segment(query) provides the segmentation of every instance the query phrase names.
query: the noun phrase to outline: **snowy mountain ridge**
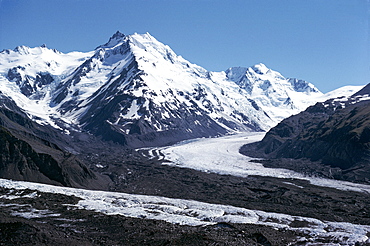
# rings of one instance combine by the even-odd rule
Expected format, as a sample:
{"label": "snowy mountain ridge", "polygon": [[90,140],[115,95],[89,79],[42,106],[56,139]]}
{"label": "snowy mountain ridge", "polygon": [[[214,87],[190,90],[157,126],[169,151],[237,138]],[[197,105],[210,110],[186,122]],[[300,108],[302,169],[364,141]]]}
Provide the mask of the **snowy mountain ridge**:
{"label": "snowy mountain ridge", "polygon": [[117,32],[106,43],[87,53],[75,52],[64,54],[58,51],[49,49],[45,46],[33,48],[20,46],[13,50],[5,50],[0,53],[0,91],[15,101],[18,106],[27,112],[29,116],[40,123],[49,124],[55,127],[88,131],[97,135],[109,135],[108,139],[137,146],[164,144],[188,138],[220,135],[237,131],[266,131],[283,119],[304,109],[325,97],[314,85],[302,80],[286,78],[279,73],[269,69],[262,63],[248,68],[234,67],[222,72],[211,72],[186,60],[177,54],[168,46],[161,43],[148,33],[128,35]]}
{"label": "snowy mountain ridge", "polygon": [[305,81],[292,78],[286,78],[279,73],[268,68],[263,64],[257,64],[248,68],[229,68],[226,72],[226,77],[236,83],[248,93],[248,97],[259,103],[258,104],[276,123],[289,116],[305,109],[309,105],[313,104],[318,100],[317,98],[324,95],[312,84]]}

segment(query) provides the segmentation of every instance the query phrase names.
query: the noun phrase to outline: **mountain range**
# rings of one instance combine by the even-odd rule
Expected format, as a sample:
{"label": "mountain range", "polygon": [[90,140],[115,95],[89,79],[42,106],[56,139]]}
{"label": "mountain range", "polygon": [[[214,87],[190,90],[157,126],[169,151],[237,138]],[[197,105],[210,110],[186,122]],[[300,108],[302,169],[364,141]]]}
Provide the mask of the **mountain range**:
{"label": "mountain range", "polygon": [[[239,131],[266,131],[283,119],[299,112],[310,105],[327,98],[313,84],[294,78],[287,78],[261,64],[246,68],[242,67],[233,67],[221,72],[211,72],[186,60],[172,51],[170,47],[161,43],[149,34],[139,34],[127,35],[117,32],[104,44],[99,46],[93,51],[84,53],[80,52],[62,53],[54,49],[48,49],[45,45],[34,48],[20,46],[12,50],[5,50],[0,53],[0,90],[2,94],[11,99],[29,118],[42,125],[49,125],[67,134],[74,132],[87,132],[108,141],[116,142],[133,148],[171,144],[186,139],[223,135]],[[343,90],[340,95],[347,95],[349,90]]]}

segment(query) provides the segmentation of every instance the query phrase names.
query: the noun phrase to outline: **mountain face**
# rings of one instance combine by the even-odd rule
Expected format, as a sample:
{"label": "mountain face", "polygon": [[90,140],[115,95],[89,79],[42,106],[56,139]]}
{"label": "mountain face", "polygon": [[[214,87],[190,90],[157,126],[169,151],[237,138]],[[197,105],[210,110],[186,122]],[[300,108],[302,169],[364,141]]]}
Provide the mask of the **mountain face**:
{"label": "mountain face", "polygon": [[324,95],[313,85],[305,81],[292,78],[286,78],[277,72],[269,69],[263,64],[258,64],[248,68],[229,68],[226,72],[227,78],[236,83],[241,88],[247,92],[248,97],[257,103],[276,123],[289,116],[298,113],[306,108],[320,99],[318,99]]}
{"label": "mountain face", "polygon": [[91,133],[103,139],[120,143],[132,147],[156,146],[169,144],[185,139],[222,135],[237,131],[266,131],[283,119],[302,110],[316,102],[324,95],[311,84],[305,81],[285,77],[261,64],[247,68],[235,67],[222,72],[211,72],[189,62],[177,55],[167,46],[161,43],[149,34],[140,34],[127,35],[117,32],[106,43],[87,53],[73,52],[66,54],[49,49],[45,46],[33,48],[21,46],[13,50],[5,50],[0,53],[0,91],[15,101],[17,105],[25,111],[31,119],[41,124],[48,124],[68,134],[72,131]]}
{"label": "mountain face", "polygon": [[[75,155],[63,149],[56,143],[62,143],[63,136],[60,132],[49,126],[43,126],[36,123],[29,119],[15,103],[11,99],[0,93],[0,149],[1,153],[0,160],[0,176],[4,178],[31,181],[57,185],[79,187],[89,188],[104,187],[99,176],[94,173]],[[64,146],[71,145],[68,140],[64,140]]]}
{"label": "mountain face", "polygon": [[[275,159],[285,158],[302,159],[308,159],[315,162],[319,162],[330,167],[340,171],[332,177],[354,181],[369,182],[370,164],[370,83],[361,90],[349,97],[341,97],[328,100],[324,102],[320,102],[308,108],[303,112],[285,119],[267,133],[263,140],[254,146],[255,150],[265,157]],[[240,151],[246,153],[250,147],[246,146]]]}

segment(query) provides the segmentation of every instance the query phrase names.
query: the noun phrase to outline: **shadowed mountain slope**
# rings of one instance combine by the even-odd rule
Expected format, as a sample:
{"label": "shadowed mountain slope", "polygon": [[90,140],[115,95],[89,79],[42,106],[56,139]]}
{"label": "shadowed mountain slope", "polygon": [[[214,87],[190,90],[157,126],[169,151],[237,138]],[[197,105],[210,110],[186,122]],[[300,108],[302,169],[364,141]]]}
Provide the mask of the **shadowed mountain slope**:
{"label": "shadowed mountain slope", "polygon": [[15,104],[12,100],[0,94],[0,153],[0,176],[4,178],[19,180],[23,180],[67,186],[93,188],[104,187],[101,178],[95,174],[78,158],[73,154],[61,148],[57,143],[61,144],[64,143],[64,147],[68,146],[68,139],[53,128],[49,126],[43,126],[36,123],[27,118],[25,114]]}
{"label": "shadowed mountain slope", "polygon": [[[297,115],[292,116],[284,120],[269,131],[261,142],[245,146],[241,149],[241,153],[273,159],[282,159],[281,165],[284,166],[284,158],[290,158],[304,160],[308,160],[326,165],[335,178],[345,179],[354,181],[369,182],[370,172],[370,101],[369,93],[370,85],[368,85],[361,90],[350,97],[343,97],[328,100],[322,103],[318,103]],[[253,151],[258,151],[254,155]]]}

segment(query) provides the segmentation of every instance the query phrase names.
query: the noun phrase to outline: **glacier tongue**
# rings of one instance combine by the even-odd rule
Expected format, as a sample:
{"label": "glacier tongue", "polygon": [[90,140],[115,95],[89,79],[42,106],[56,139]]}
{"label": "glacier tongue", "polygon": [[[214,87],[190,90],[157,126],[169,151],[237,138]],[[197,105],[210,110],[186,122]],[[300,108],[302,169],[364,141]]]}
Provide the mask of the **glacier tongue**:
{"label": "glacier tongue", "polygon": [[5,50],[0,53],[0,90],[15,101],[32,118],[36,118],[41,123],[57,126],[55,121],[63,121],[75,129],[85,130],[111,140],[123,143],[131,142],[136,147],[148,145],[162,145],[190,138],[221,135],[229,132],[248,131],[266,131],[284,118],[301,111],[325,97],[320,91],[311,84],[302,80],[287,78],[261,64],[246,68],[240,67],[230,68],[224,72],[210,72],[201,67],[191,63],[179,56],[168,46],[161,43],[148,33],[128,35],[117,32],[106,43],[87,53],[73,52],[65,54],[43,47],[32,48],[21,46],[13,50]]}

